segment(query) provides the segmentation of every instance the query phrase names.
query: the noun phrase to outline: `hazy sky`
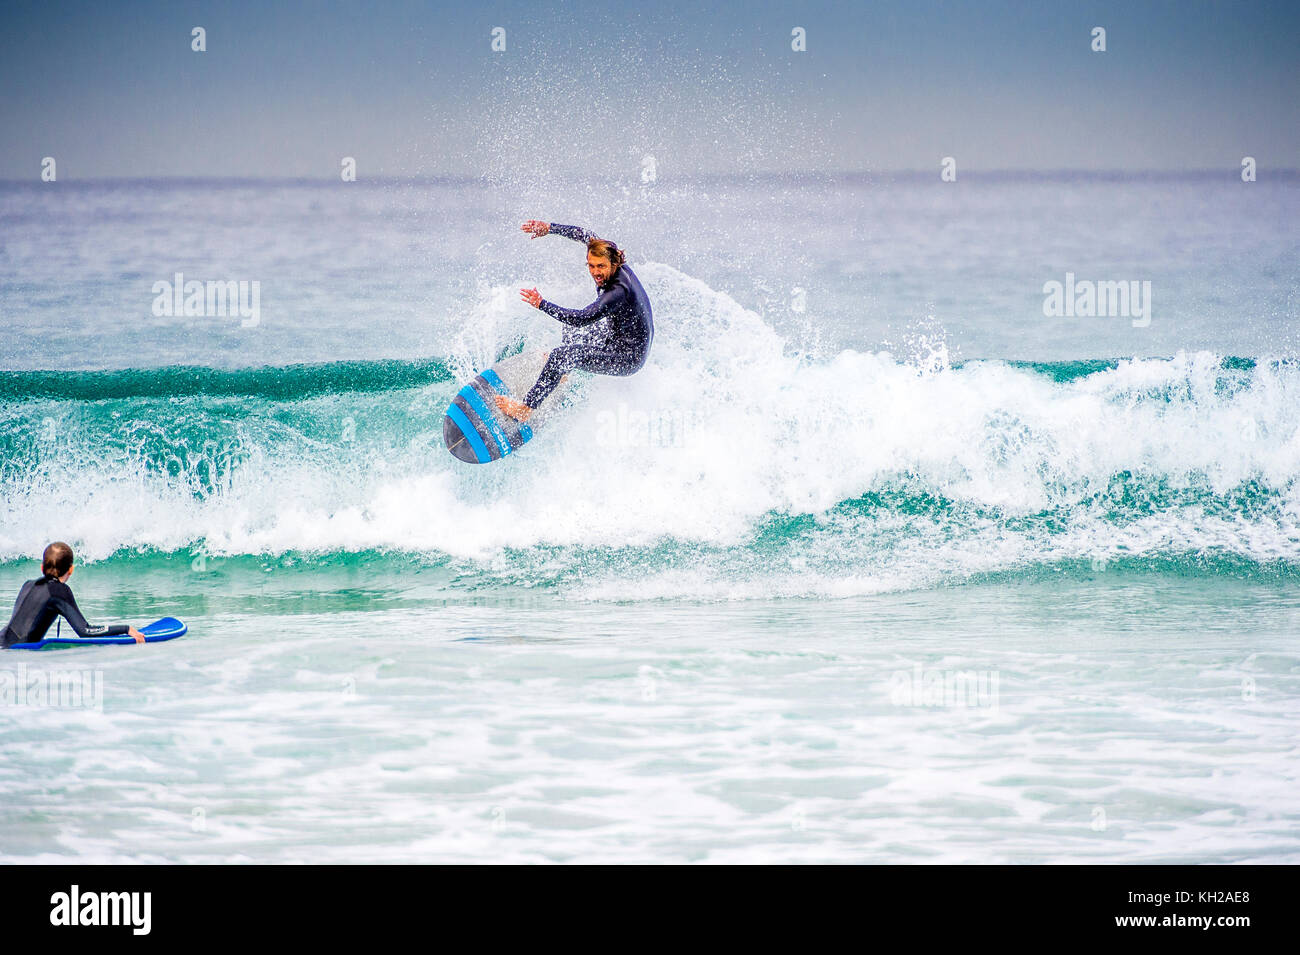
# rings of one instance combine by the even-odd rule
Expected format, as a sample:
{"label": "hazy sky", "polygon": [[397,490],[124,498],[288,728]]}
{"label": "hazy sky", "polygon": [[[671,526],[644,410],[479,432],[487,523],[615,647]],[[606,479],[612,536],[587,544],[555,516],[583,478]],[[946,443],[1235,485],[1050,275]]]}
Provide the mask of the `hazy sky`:
{"label": "hazy sky", "polygon": [[[955,156],[961,169],[1233,169],[1249,154],[1261,168],[1300,168],[1300,4],[1293,2],[1085,2],[693,3],[383,2],[74,2],[9,0],[0,29],[0,178],[36,180],[43,156],[56,158],[60,181],[100,177],[204,176],[337,177],[343,156],[356,157],[359,177],[593,172],[634,174],[653,155],[660,178],[700,172],[937,170],[942,156]],[[190,50],[194,26],[206,28],[206,53]],[[1095,26],[1106,28],[1106,53],[1090,50]],[[790,49],[795,26],[806,29],[806,53]],[[493,27],[505,28],[506,51],[491,50]]]}

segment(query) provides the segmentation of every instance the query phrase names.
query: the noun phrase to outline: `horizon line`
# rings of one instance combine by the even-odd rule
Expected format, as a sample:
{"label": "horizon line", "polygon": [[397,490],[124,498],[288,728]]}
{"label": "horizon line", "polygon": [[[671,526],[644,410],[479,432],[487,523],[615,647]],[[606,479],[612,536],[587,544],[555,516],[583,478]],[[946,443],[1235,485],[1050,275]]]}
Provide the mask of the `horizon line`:
{"label": "horizon line", "polygon": [[[61,183],[88,185],[105,184],[145,184],[176,185],[190,183],[226,184],[341,185],[390,185],[500,183],[504,178],[494,174],[447,173],[443,174],[390,175],[370,176],[343,183],[337,176],[319,177],[283,175],[214,175],[168,174],[152,176],[104,176],[82,177],[45,182],[38,175],[30,178],[0,177],[0,186],[28,185],[57,186]],[[960,170],[956,181],[966,178],[1111,179],[1240,178],[1240,166],[1200,168],[1087,169],[1065,168],[992,168]],[[823,170],[793,169],[789,170],[752,172],[701,172],[688,175],[660,176],[655,182],[688,182],[702,180],[767,180],[784,178],[813,180],[888,179],[934,179],[940,177],[937,169]],[[1300,178],[1300,167],[1257,170],[1257,182],[1271,177],[1287,179]],[[625,181],[620,177],[586,174],[557,177],[560,182]]]}

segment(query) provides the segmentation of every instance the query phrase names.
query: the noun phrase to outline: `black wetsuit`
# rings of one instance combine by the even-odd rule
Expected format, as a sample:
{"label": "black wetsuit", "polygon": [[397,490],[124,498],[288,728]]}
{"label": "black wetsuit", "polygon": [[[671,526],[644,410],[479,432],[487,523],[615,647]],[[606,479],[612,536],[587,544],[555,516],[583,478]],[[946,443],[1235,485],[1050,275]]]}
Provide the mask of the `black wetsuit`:
{"label": "black wetsuit", "polygon": [[[552,350],[537,382],[524,398],[524,403],[534,409],[556,388],[563,374],[579,369],[601,374],[622,376],[633,374],[644,365],[653,337],[652,313],[648,297],[632,270],[625,264],[618,268],[606,283],[593,303],[582,309],[566,309],[542,299],[540,310],[569,326],[578,327],[587,326],[603,319],[607,320],[608,333],[603,337],[577,339],[566,334],[564,343]],[[552,223],[548,232],[585,243],[594,235],[579,227]]]}
{"label": "black wetsuit", "polygon": [[97,637],[123,635],[129,632],[129,625],[92,626],[84,618],[69,587],[55,578],[42,578],[24,583],[16,600],[12,618],[3,634],[3,646],[8,647],[15,643],[39,642],[58,615],[67,620],[79,637]]}

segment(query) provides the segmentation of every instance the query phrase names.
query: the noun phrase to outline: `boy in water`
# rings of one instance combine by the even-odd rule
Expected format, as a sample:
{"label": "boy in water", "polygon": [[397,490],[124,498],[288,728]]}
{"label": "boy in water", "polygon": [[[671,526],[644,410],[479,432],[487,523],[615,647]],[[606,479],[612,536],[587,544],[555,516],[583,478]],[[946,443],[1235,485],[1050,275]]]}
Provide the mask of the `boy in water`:
{"label": "boy in water", "polygon": [[129,635],[138,643],[146,642],[138,630],[128,625],[91,626],[84,618],[67,583],[74,569],[74,556],[71,548],[65,542],[57,541],[48,545],[43,554],[41,578],[25,582],[17,598],[12,617],[3,634],[2,645],[6,648],[16,643],[40,642],[57,616],[67,620],[80,638]]}

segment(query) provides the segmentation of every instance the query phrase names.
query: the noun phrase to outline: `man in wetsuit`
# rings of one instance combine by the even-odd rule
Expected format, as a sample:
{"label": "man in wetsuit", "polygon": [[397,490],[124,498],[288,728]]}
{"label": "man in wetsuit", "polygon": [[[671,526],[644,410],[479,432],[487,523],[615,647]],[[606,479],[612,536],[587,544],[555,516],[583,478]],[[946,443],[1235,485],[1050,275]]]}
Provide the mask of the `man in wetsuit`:
{"label": "man in wetsuit", "polygon": [[608,333],[602,340],[580,340],[567,336],[564,343],[551,351],[537,382],[522,401],[499,395],[496,400],[501,411],[524,422],[569,371],[579,369],[600,374],[623,376],[635,373],[644,365],[653,337],[652,313],[647,295],[616,245],[579,227],[529,220],[520,228],[535,238],[554,233],[586,244],[589,272],[599,291],[597,299],[584,309],[567,309],[544,300],[536,289],[521,289],[521,299],[573,328],[586,326],[607,319]]}
{"label": "man in wetsuit", "polygon": [[66,619],[80,638],[129,635],[139,643],[144,643],[144,636],[128,625],[91,626],[84,618],[67,583],[74,569],[72,549],[64,542],[54,542],[45,549],[42,563],[43,577],[24,583],[16,600],[12,618],[2,635],[2,645],[6,648],[16,643],[40,642],[57,616]]}

